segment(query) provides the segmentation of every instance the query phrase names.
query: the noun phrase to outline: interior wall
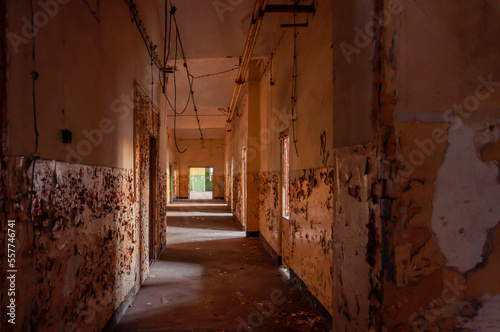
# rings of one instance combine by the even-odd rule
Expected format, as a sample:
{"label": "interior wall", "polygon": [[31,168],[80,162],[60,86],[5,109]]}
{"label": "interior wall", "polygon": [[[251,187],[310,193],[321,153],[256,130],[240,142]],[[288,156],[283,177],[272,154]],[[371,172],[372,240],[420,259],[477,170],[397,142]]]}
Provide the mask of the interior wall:
{"label": "interior wall", "polygon": [[[149,207],[135,195],[138,174],[134,171],[135,116],[139,107],[150,110],[151,76],[150,60],[142,39],[134,23],[127,3],[120,0],[105,1],[100,4],[100,23],[83,2],[55,0],[34,2],[37,71],[40,75],[36,83],[37,128],[40,134],[38,154],[40,158],[35,164],[31,156],[35,149],[35,137],[33,128],[32,79],[30,74],[33,69],[31,35],[29,23],[30,9],[28,1],[7,1],[7,68],[6,129],[1,140],[6,153],[1,165],[2,202],[7,218],[2,218],[2,230],[6,232],[6,219],[15,220],[18,280],[16,325],[21,330],[45,330],[102,329],[128,295],[135,293],[149,271],[147,252]],[[167,162],[164,126],[160,123],[165,117],[157,82],[155,83],[155,103],[160,109],[158,117],[150,116],[144,119],[154,136],[159,138],[157,210],[158,226],[156,251],[165,244],[166,200],[165,194]],[[162,30],[155,18],[141,16],[152,41],[159,42]],[[61,129],[72,131],[72,144],[62,144]],[[7,290],[2,285],[2,306],[7,305]],[[2,311],[2,329],[7,329],[5,311]],[[139,90],[143,90],[143,103],[139,103],[136,97]],[[137,8],[140,14],[147,4],[141,3]],[[33,186],[34,193],[32,201],[29,192]],[[2,236],[2,248],[7,246]]]}
{"label": "interior wall", "polygon": [[[44,159],[131,169],[133,165],[133,126],[134,80],[150,95],[151,89],[150,60],[137,28],[130,20],[128,5],[123,1],[116,0],[101,4],[101,23],[97,22],[84,3],[77,1],[59,1],[53,2],[57,5],[49,13],[36,2],[34,11],[48,20],[37,23],[36,44],[37,72],[41,75],[37,81],[37,108],[39,112],[37,122],[40,134],[39,153]],[[7,106],[17,111],[9,113],[8,130],[8,155],[28,155],[33,152],[35,138],[33,130],[25,130],[27,125],[32,126],[32,100],[24,96],[31,96],[31,40],[24,36],[29,34],[29,27],[23,17],[29,17],[29,2],[8,1],[8,24],[9,66],[11,74],[9,80]],[[153,41],[162,41],[162,31],[154,18],[142,17]],[[60,132],[64,128],[73,132],[73,142],[69,146],[61,143]],[[156,83],[155,104],[160,104],[160,86]],[[141,3],[137,7],[141,13]],[[93,53],[100,56],[87,56]]]}
{"label": "interior wall", "polygon": [[179,180],[179,198],[189,198],[189,168],[194,167],[201,167],[208,168],[212,167],[214,169],[213,184],[213,199],[224,199],[224,171],[225,167],[224,162],[225,142],[222,140],[178,140],[177,144],[181,152],[187,149],[184,153],[177,152],[176,159],[178,164]]}
{"label": "interior wall", "polygon": [[394,118],[397,169],[392,179],[392,221],[385,232],[389,242],[387,255],[393,253],[387,271],[384,307],[388,314],[383,317],[387,329],[403,326],[412,329],[444,329],[451,325],[457,329],[486,330],[488,326],[500,326],[500,286],[497,275],[500,264],[498,259],[500,210],[497,205],[500,198],[499,166],[500,128],[500,51],[497,40],[500,32],[500,5],[494,1],[451,3],[447,1],[420,2],[402,1],[403,11],[388,29],[396,31],[395,37],[385,41],[393,43],[393,60],[384,64],[392,83],[387,86],[397,97]]}

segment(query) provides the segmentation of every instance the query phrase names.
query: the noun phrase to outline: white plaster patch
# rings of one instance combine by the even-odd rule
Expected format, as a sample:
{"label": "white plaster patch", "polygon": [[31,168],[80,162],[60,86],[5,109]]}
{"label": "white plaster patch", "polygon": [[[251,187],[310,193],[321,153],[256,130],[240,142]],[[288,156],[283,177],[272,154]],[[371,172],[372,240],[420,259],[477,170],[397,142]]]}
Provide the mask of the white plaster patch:
{"label": "white plaster patch", "polygon": [[466,329],[470,329],[470,331],[495,332],[499,331],[500,321],[500,295],[492,296],[490,294],[486,294],[482,296],[481,301],[483,304],[478,313],[471,321],[464,322],[461,327]]}
{"label": "white plaster patch", "polygon": [[497,179],[499,168],[492,163],[488,165],[479,159],[474,142],[475,130],[464,125],[455,129],[450,129],[448,139],[449,146],[445,154],[443,162],[438,171],[435,183],[435,193],[433,201],[432,228],[436,235],[437,241],[442,253],[446,258],[448,266],[457,267],[463,273],[469,271],[482,261],[482,254],[487,235],[487,230],[495,226],[500,220],[500,184]]}

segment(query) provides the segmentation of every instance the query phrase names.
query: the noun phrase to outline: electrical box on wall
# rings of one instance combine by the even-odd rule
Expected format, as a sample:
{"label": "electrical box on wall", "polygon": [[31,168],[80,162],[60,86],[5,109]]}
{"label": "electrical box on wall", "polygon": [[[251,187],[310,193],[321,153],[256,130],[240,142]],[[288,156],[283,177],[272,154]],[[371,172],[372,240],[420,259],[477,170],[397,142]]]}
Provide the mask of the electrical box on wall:
{"label": "electrical box on wall", "polygon": [[62,143],[67,144],[71,143],[72,141],[72,133],[71,131],[67,129],[63,129],[61,133],[62,139]]}

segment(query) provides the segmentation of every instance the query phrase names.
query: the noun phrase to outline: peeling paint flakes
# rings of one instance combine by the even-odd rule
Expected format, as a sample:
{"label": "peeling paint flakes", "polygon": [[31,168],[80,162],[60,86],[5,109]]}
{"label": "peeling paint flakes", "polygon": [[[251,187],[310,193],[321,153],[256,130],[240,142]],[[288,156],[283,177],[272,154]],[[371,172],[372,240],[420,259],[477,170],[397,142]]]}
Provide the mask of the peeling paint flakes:
{"label": "peeling paint flakes", "polygon": [[490,332],[496,332],[499,330],[500,322],[500,295],[492,296],[489,294],[485,294],[481,299],[482,306],[479,310],[476,316],[471,320],[467,320],[463,318],[460,318],[461,322],[458,326],[466,329],[470,329],[471,331]]}
{"label": "peeling paint flakes", "polygon": [[442,164],[438,171],[436,180],[431,223],[441,250],[446,258],[448,266],[457,267],[462,274],[474,268],[482,261],[483,250],[487,236],[487,230],[495,226],[500,220],[500,184],[497,179],[499,170],[497,166],[492,163],[484,163],[478,157],[478,149],[474,144],[475,129],[463,125],[458,128],[450,130],[448,139],[449,145]]}

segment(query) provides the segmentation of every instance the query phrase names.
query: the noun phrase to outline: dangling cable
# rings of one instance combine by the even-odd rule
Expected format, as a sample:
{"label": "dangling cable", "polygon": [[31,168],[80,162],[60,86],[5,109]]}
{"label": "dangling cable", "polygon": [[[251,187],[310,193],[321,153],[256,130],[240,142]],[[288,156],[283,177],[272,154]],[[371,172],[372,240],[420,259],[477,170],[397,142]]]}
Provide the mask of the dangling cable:
{"label": "dangling cable", "polygon": [[32,51],[33,71],[31,72],[32,82],[32,92],[33,114],[34,125],[35,139],[35,151],[32,155],[31,158],[33,162],[32,169],[31,188],[29,193],[30,197],[30,202],[28,211],[28,215],[31,216],[31,212],[33,201],[33,196],[36,192],[34,190],[34,180],[35,175],[36,161],[39,157],[38,154],[39,134],[37,126],[36,96],[36,82],[40,75],[36,70],[37,69],[36,60],[36,48],[34,28],[34,17],[33,0],[30,0],[31,27],[32,35]]}
{"label": "dangling cable", "polygon": [[174,13],[173,17],[176,28],[177,37],[181,51],[182,56],[183,60],[183,65],[185,68],[188,82],[190,89],[190,94],[193,105],[196,118],[198,124],[198,128],[200,133],[200,138],[203,142],[203,133],[202,133],[200,121],[198,116],[197,109],[194,97],[193,82],[193,76],[190,72],[187,63],[187,59],[184,50],[178,27],[178,26],[175,14]]}
{"label": "dangling cable", "polygon": [[270,85],[273,86],[275,85],[275,83],[273,79],[273,63],[274,53],[271,53],[270,62]]}
{"label": "dangling cable", "polygon": [[97,21],[99,24],[100,22],[100,0],[96,0],[96,9],[92,9],[91,5],[89,4],[88,0],[83,0],[83,1],[87,6],[91,13]]}
{"label": "dangling cable", "polygon": [[[164,30],[165,34],[164,39],[164,50],[163,65],[160,61],[156,50],[157,46],[153,43],[144,26],[142,20],[140,20],[137,8],[133,0],[126,0],[129,6],[130,11],[132,15],[132,20],[136,25],[147,49],[149,55],[152,63],[159,71],[159,81],[162,88],[162,92],[165,97],[168,104],[174,113],[174,137],[177,150],[181,153],[186,151],[181,152],[177,146],[176,133],[176,116],[184,113],[187,109],[190,100],[192,101],[197,121],[200,134],[200,139],[203,140],[203,135],[194,97],[193,83],[194,77],[189,71],[187,60],[183,47],[178,26],[175,15],[176,7],[172,5],[172,1],[165,0],[165,23]],[[180,47],[190,90],[184,109],[180,112],[177,111],[177,96],[176,75],[175,73],[177,65],[178,46]],[[171,47],[172,21],[175,25],[176,32],[175,61],[173,69],[174,85],[174,103],[171,102],[166,93],[166,73]],[[170,15],[170,21],[167,13],[168,2],[170,2],[170,9],[168,12]]]}
{"label": "dangling cable", "polygon": [[174,113],[174,140],[176,148],[179,153],[183,154],[187,149],[182,150],[181,152],[177,144],[176,133],[176,120],[177,114],[176,110],[177,98],[177,91],[176,76],[175,69],[177,65],[177,54],[178,52],[177,47],[178,43],[177,42],[177,38],[178,30],[176,30],[176,38],[174,62],[174,70],[173,74],[174,86],[174,103],[173,107]]}
{"label": "dangling cable", "polygon": [[154,109],[154,76],[153,63],[151,60],[151,110],[153,113]]}
{"label": "dangling cable", "polygon": [[294,35],[293,44],[293,62],[292,85],[291,107],[292,117],[292,131],[293,141],[295,150],[298,157],[298,152],[296,134],[295,121],[296,123],[295,110],[297,99],[297,78],[298,74],[297,63],[297,43],[296,20],[296,14],[294,11],[293,16],[293,26],[294,24],[293,31]]}

